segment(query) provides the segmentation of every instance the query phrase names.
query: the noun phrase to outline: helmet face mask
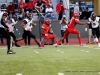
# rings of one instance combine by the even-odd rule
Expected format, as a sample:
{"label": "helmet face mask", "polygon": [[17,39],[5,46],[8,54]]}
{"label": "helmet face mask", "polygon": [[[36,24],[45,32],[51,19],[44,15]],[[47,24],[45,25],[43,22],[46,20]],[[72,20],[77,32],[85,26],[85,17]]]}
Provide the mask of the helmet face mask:
{"label": "helmet face mask", "polygon": [[27,14],[28,19],[31,20],[32,18],[32,14]]}
{"label": "helmet face mask", "polygon": [[80,14],[78,13],[74,13],[75,18],[76,17],[80,17]]}
{"label": "helmet face mask", "polygon": [[91,19],[94,21],[96,19],[96,15],[94,14],[93,13]]}
{"label": "helmet face mask", "polygon": [[49,18],[45,18],[44,21],[45,24],[49,25],[51,22],[51,20]]}
{"label": "helmet face mask", "polygon": [[13,17],[16,22],[18,19],[17,15],[14,15]]}
{"label": "helmet face mask", "polygon": [[23,21],[24,24],[27,24],[28,22],[27,18],[26,20],[25,18]]}
{"label": "helmet face mask", "polygon": [[9,15],[7,13],[3,13],[3,17],[5,18]]}

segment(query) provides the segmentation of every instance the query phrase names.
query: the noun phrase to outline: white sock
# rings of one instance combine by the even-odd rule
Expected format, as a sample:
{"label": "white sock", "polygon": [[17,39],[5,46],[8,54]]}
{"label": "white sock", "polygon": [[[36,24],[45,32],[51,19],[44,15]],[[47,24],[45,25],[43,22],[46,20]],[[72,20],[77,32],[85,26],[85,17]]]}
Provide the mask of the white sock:
{"label": "white sock", "polygon": [[95,41],[98,42],[98,38],[95,38]]}

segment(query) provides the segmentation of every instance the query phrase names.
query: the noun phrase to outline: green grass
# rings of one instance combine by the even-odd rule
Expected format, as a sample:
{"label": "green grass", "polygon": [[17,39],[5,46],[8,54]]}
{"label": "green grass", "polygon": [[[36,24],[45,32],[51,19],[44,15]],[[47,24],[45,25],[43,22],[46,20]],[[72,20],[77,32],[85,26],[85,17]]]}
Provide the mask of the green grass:
{"label": "green grass", "polygon": [[18,73],[22,73],[22,75],[58,75],[59,72],[64,74],[65,75],[99,75],[100,67],[100,50],[97,45],[86,45],[82,47],[81,46],[69,45],[63,45],[56,48],[52,46],[46,46],[45,48],[41,49],[40,49],[36,46],[22,46],[21,48],[17,48],[15,47],[11,49],[17,53],[13,55],[7,55],[6,52],[6,47],[0,47],[0,75],[16,75]]}

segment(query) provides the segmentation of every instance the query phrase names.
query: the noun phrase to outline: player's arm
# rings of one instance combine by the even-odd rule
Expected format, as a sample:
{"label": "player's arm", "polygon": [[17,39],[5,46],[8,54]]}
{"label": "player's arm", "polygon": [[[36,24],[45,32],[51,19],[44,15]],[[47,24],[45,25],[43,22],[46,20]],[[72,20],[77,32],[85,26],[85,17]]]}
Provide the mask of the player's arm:
{"label": "player's arm", "polygon": [[67,25],[68,25],[68,21],[63,18],[62,18],[59,23],[62,24],[63,22]]}
{"label": "player's arm", "polygon": [[44,29],[42,28],[41,28],[41,34],[45,34],[43,33]]}
{"label": "player's arm", "polygon": [[21,27],[24,31],[25,27],[24,29],[25,26],[25,25],[26,24],[22,23]]}
{"label": "player's arm", "polygon": [[81,22],[78,20],[76,20],[76,23],[80,25],[87,25],[89,23],[87,22]]}
{"label": "player's arm", "polygon": [[15,25],[14,26],[15,31],[17,29]]}
{"label": "player's arm", "polygon": [[5,28],[9,28],[8,27],[5,23],[3,19],[1,19],[1,23]]}
{"label": "player's arm", "polygon": [[62,24],[62,18],[59,23],[60,24]]}
{"label": "player's arm", "polygon": [[36,23],[33,22],[29,25],[36,26]]}
{"label": "player's arm", "polygon": [[51,27],[50,28],[48,32],[49,33],[53,34],[53,31]]}
{"label": "player's arm", "polygon": [[44,34],[45,25],[44,27],[42,24],[41,30],[41,34]]}

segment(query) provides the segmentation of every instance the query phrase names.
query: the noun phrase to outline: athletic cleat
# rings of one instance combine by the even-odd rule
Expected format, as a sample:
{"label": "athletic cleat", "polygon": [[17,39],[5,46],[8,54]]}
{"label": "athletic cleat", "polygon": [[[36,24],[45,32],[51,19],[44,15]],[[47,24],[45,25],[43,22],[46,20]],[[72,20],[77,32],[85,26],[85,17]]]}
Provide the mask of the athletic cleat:
{"label": "athletic cleat", "polygon": [[58,44],[56,43],[54,43],[53,46],[58,47]]}
{"label": "athletic cleat", "polygon": [[22,47],[20,45],[16,44],[14,45],[17,47]]}
{"label": "athletic cleat", "polygon": [[10,50],[6,52],[8,53],[6,54],[16,54],[16,52],[14,52],[11,50]]}
{"label": "athletic cleat", "polygon": [[81,46],[83,46],[83,44],[78,45]]}
{"label": "athletic cleat", "polygon": [[40,46],[42,47],[39,47],[39,49],[43,49],[45,47]]}

